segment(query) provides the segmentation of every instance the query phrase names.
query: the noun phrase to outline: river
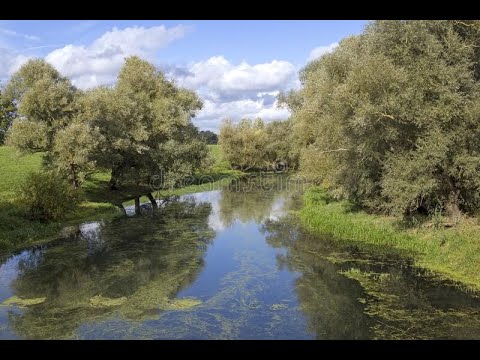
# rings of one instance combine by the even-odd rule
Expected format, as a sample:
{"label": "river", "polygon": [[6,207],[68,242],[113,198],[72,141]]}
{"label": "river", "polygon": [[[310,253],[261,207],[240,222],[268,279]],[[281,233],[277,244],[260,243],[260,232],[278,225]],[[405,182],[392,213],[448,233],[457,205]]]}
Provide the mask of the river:
{"label": "river", "polygon": [[66,230],[53,242],[23,250],[2,259],[0,266],[0,339],[480,339],[480,300],[472,294],[465,293],[453,284],[443,282],[414,267],[409,259],[373,249],[360,249],[354,243],[334,241],[327,236],[311,235],[302,228],[295,214],[301,201],[298,191],[283,185],[274,187],[234,186],[182,196],[140,216],[131,216],[110,222],[92,222]]}

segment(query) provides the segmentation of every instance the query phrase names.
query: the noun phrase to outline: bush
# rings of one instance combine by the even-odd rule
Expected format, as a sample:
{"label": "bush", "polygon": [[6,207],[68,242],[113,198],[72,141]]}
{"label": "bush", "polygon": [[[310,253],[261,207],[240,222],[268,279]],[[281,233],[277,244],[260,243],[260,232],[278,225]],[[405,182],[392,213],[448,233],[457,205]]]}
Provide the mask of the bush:
{"label": "bush", "polygon": [[20,188],[19,201],[20,205],[24,210],[25,216],[32,220],[51,221],[61,220],[69,213],[73,211],[79,203],[80,195],[79,190],[73,189],[67,181],[54,172],[33,172],[28,174],[27,178]]}

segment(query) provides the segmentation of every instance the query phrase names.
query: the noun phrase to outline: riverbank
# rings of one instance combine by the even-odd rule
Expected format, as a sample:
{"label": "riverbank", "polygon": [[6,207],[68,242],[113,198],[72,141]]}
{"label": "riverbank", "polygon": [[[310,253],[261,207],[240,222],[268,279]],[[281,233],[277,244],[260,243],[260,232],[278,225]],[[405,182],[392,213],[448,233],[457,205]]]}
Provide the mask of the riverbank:
{"label": "riverbank", "polygon": [[425,226],[408,227],[395,218],[369,214],[363,211],[355,210],[348,201],[332,201],[323,190],[317,187],[311,187],[304,193],[304,204],[300,214],[302,221],[308,229],[314,232],[331,235],[339,241],[348,240],[361,245],[372,246],[388,251],[392,250],[400,252],[407,256],[412,256],[416,264],[421,267],[432,271],[437,276],[461,283],[467,290],[480,291],[480,225],[478,219],[465,219],[458,225],[452,228]]}
{"label": "riverbank", "polygon": [[[0,146],[0,252],[13,250],[36,244],[47,242],[57,237],[59,230],[65,226],[77,225],[87,221],[98,220],[110,220],[123,214],[117,205],[133,203],[133,198],[147,194],[152,191],[148,185],[142,185],[124,184],[119,191],[108,191],[108,181],[110,177],[108,172],[100,172],[93,175],[83,186],[84,200],[76,210],[60,222],[41,223],[24,218],[21,210],[15,199],[18,187],[22,183],[29,172],[41,170],[42,154],[38,153],[24,156],[20,156],[10,147]],[[220,186],[225,181],[244,174],[238,171],[231,170],[222,158],[217,145],[208,145],[215,163],[211,169],[196,176],[199,183],[180,188],[152,194],[160,197],[192,193]],[[142,197],[140,201],[148,201],[146,197]]]}

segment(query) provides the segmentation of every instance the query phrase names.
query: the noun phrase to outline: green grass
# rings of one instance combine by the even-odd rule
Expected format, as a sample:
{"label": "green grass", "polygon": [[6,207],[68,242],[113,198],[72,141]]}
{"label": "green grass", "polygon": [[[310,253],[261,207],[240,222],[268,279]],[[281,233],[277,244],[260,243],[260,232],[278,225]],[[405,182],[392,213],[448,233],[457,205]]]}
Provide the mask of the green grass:
{"label": "green grass", "polygon": [[31,155],[22,156],[11,148],[3,146],[0,146],[0,200],[9,200],[14,198],[16,190],[18,186],[29,172],[38,170],[41,168],[42,154],[38,153]]}
{"label": "green grass", "polygon": [[392,249],[403,253],[412,256],[415,261],[416,265],[430,270],[440,277],[460,282],[466,288],[480,291],[480,226],[477,219],[466,219],[454,228],[428,228],[424,227],[410,228],[404,227],[398,219],[379,215],[374,215],[361,211],[355,211],[350,203],[346,201],[332,201],[324,191],[317,187],[311,187],[304,193],[304,205],[300,213],[301,220],[309,229],[315,232],[333,235],[339,242],[343,239],[361,244],[379,247],[385,250]]}
{"label": "green grass", "polygon": [[[87,221],[111,219],[122,214],[118,207],[119,204],[132,204],[135,197],[142,196],[141,201],[149,201],[144,195],[151,191],[149,185],[140,185],[124,184],[119,191],[108,191],[108,183],[110,176],[108,172],[100,172],[93,175],[82,187],[85,199],[74,213],[68,215],[64,221],[58,222],[43,223],[26,219],[20,209],[15,196],[26,175],[30,172],[41,170],[42,154],[20,155],[12,148],[0,145],[0,250],[10,250],[48,241],[55,238],[62,227],[68,225],[75,225]],[[207,172],[196,174],[194,184],[182,188],[164,191],[158,194],[160,197],[183,194],[216,189],[230,177],[244,175],[239,171],[231,170],[221,156],[219,145],[208,145],[215,162],[211,169]]]}

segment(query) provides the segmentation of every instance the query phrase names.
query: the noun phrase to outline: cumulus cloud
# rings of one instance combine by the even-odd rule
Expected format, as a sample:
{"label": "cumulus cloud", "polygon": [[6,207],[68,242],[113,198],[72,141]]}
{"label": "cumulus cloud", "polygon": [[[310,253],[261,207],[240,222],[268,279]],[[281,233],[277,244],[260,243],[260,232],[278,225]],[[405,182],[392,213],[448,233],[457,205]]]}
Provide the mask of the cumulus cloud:
{"label": "cumulus cloud", "polygon": [[307,61],[311,61],[320,57],[324,55],[325,54],[332,52],[339,44],[338,42],[334,42],[329,45],[325,46],[320,46],[315,48],[311,51]]}
{"label": "cumulus cloud", "polygon": [[222,100],[220,98],[237,99],[254,98],[259,93],[266,93],[293,86],[295,82],[297,72],[295,66],[289,62],[276,60],[266,63],[251,65],[244,61],[237,65],[232,64],[223,56],[215,56],[206,60],[191,64],[185,71],[185,75],[179,74],[173,74],[179,84],[186,87],[203,91],[207,97],[208,96],[212,99]]}
{"label": "cumulus cloud", "polygon": [[10,50],[4,48],[0,48],[0,80],[4,81],[8,78],[24,64],[30,57],[22,54],[19,54]]}
{"label": "cumulus cloud", "polygon": [[[204,107],[193,121],[202,129],[217,131],[222,119],[227,118],[237,121],[243,118],[253,118],[260,117],[265,120],[286,119],[290,115],[288,109],[278,108],[276,97],[280,91],[298,87],[298,66],[283,60],[274,60],[264,63],[252,64],[245,61],[233,63],[224,56],[219,55],[185,65],[177,64],[160,66],[165,74],[179,85],[196,91],[204,102]],[[44,58],[64,75],[72,79],[73,84],[82,89],[86,89],[101,85],[113,85],[126,56],[137,55],[158,65],[157,51],[170,43],[185,36],[191,28],[181,25],[168,28],[162,25],[151,27],[132,26],[122,29],[114,28],[89,44],[69,44],[52,51]],[[0,78],[9,76],[26,61],[29,57],[0,50]],[[92,26],[89,21],[84,27]]]}
{"label": "cumulus cloud", "polygon": [[71,78],[73,83],[80,88],[84,89],[99,85],[105,85],[112,84],[126,56],[137,55],[153,61],[156,51],[166,46],[173,41],[183,37],[189,31],[190,27],[179,25],[168,28],[161,25],[147,28],[139,26],[128,27],[124,29],[119,29],[115,27],[101,36],[88,46],[71,44],[55,50],[48,54],[45,59],[54,66],[63,74]]}
{"label": "cumulus cloud", "polygon": [[266,105],[263,99],[257,100],[247,99],[245,100],[241,100],[226,102],[216,102],[209,100],[204,100],[204,106],[197,116],[194,120],[194,123],[202,129],[214,131],[218,131],[218,128],[222,120],[228,118],[237,121],[243,118],[248,118],[253,119],[259,117],[266,121],[279,120],[287,119],[290,115],[289,111],[283,108],[278,108],[276,99],[273,103]]}
{"label": "cumulus cloud", "polygon": [[169,77],[175,80],[177,84],[197,91],[204,101],[204,107],[194,121],[201,128],[216,131],[222,119],[229,118],[235,121],[245,118],[253,118],[260,117],[267,121],[288,118],[289,112],[285,109],[278,109],[276,97],[281,90],[298,87],[297,68],[289,62],[275,59],[270,62],[252,65],[244,61],[238,64],[233,64],[223,56],[215,56],[205,60],[190,64],[184,68],[174,67],[165,67],[165,71]]}

